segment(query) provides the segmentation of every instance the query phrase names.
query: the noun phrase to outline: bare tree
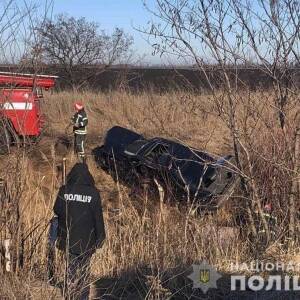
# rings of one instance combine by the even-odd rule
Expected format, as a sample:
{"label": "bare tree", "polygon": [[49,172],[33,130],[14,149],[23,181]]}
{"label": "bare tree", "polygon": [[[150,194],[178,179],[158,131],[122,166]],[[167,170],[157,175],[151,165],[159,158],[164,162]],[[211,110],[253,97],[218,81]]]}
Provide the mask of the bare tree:
{"label": "bare tree", "polygon": [[[254,68],[259,72],[267,75],[273,84],[274,104],[281,128],[285,131],[288,108],[299,101],[294,90],[298,89],[293,84],[293,71],[292,66],[299,61],[299,1],[289,0],[268,1],[260,0],[255,1],[233,0],[224,1],[220,0],[156,0],[154,5],[150,6],[144,1],[146,8],[153,14],[153,20],[148,28],[138,29],[149,36],[149,42],[153,45],[155,53],[173,55],[181,59],[194,62],[197,67],[207,82],[209,89],[208,93],[212,96],[216,110],[230,131],[236,160],[241,177],[241,185],[245,199],[248,199],[248,212],[252,233],[256,235],[253,213],[257,211],[269,241],[270,233],[263,211],[263,198],[258,185],[258,179],[255,159],[259,154],[256,149],[257,141],[255,136],[264,125],[264,130],[271,130],[267,120],[263,119],[260,108],[251,96],[247,97],[239,91],[247,86],[239,77],[239,69],[244,66]],[[290,166],[292,151],[284,163],[290,177],[296,176]],[[293,197],[291,197],[290,206],[290,221],[294,220],[295,207]],[[210,64],[215,66],[218,71],[212,74],[207,66]],[[276,161],[270,158],[276,166]],[[260,155],[261,160],[266,159]],[[287,144],[292,141],[286,140]]]}
{"label": "bare tree", "polygon": [[100,32],[98,23],[88,21],[84,18],[75,19],[77,18],[60,15],[53,20],[46,20],[36,29],[40,38],[38,43],[33,46],[33,52],[39,53],[40,62],[57,65],[58,67],[62,67],[65,74],[65,79],[73,89],[77,89],[86,84],[89,79],[93,78],[107,69],[112,65],[126,60],[130,52],[130,47],[133,42],[132,37],[124,33],[122,29],[116,28],[111,35],[106,34],[102,29]]}
{"label": "bare tree", "polygon": [[293,83],[293,66],[296,61],[299,61],[299,40],[300,20],[299,15],[300,9],[300,5],[298,1],[289,0],[273,1],[268,2],[260,0],[251,2],[241,1],[232,1],[231,6],[240,30],[244,33],[242,42],[253,55],[254,61],[251,62],[243,57],[243,60],[249,65],[260,65],[260,69],[264,71],[271,79],[273,83],[276,95],[275,104],[278,110],[278,114],[281,128],[284,128],[285,124],[286,107],[290,97],[291,90]]}

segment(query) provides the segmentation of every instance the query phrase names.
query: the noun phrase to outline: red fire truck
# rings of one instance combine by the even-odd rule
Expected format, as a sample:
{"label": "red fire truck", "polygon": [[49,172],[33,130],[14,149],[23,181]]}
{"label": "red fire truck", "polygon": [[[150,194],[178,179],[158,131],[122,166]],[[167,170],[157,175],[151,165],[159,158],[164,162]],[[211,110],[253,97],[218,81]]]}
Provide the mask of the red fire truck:
{"label": "red fire truck", "polygon": [[42,93],[43,89],[47,90],[54,87],[57,76],[29,74],[16,73],[0,72],[0,152],[1,154],[9,152],[11,145],[15,143],[17,144],[30,138],[35,138],[39,137],[42,131],[44,120],[43,115],[41,111],[40,104],[43,97]]}

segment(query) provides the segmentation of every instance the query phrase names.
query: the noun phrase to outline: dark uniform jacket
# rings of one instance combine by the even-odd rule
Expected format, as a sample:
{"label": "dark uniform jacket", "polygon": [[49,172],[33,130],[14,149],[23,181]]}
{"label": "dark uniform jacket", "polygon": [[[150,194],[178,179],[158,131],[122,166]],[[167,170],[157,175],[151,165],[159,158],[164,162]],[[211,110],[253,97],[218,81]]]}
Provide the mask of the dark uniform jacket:
{"label": "dark uniform jacket", "polygon": [[74,115],[71,119],[74,125],[73,128],[73,132],[79,134],[86,134],[87,132],[86,127],[88,124],[88,120],[87,115],[84,109],[82,109],[74,114]]}
{"label": "dark uniform jacket", "polygon": [[101,246],[105,238],[105,230],[104,226],[100,195],[94,184],[94,180],[88,169],[87,165],[82,163],[76,163],[68,175],[66,185],[61,187],[58,194],[54,207],[54,212],[58,217],[58,229],[57,244],[59,249],[68,251],[73,254],[78,255],[88,252],[92,253]]}

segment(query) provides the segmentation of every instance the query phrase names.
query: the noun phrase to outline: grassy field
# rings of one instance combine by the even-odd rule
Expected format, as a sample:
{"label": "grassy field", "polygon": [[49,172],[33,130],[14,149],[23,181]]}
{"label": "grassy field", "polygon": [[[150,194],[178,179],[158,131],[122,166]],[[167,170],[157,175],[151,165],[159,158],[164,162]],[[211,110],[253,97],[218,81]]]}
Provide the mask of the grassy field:
{"label": "grassy field", "polygon": [[[282,227],[281,235],[260,252],[252,250],[260,246],[250,241],[248,226],[236,226],[238,217],[245,214],[245,202],[238,189],[225,206],[213,214],[202,216],[192,214],[191,207],[161,201],[146,194],[131,195],[129,188],[113,181],[111,177],[96,167],[92,157],[88,155],[88,163],[102,197],[107,237],[104,247],[94,255],[92,266],[94,295],[110,295],[111,299],[189,299],[193,296],[201,300],[201,291],[192,289],[192,282],[187,278],[192,264],[206,260],[226,277],[230,272],[231,263],[250,261],[258,257],[263,260],[279,261],[297,260],[298,245],[289,248],[281,241],[285,230],[287,210],[283,203],[287,198],[282,182],[288,168],[288,142],[292,137],[294,106],[290,107],[288,130],[283,141],[281,130],[276,125],[276,111],[272,103],[273,97],[267,90],[250,95],[242,91],[237,102],[237,121],[240,131],[241,141],[251,145],[251,158],[256,176],[259,196],[262,201],[268,196],[276,208]],[[154,93],[134,95],[124,92],[74,94],[66,92],[46,94],[43,107],[48,122],[40,143],[22,151],[15,151],[10,156],[1,158],[1,176],[7,180],[13,198],[20,203],[20,221],[25,235],[24,270],[18,270],[17,276],[0,276],[0,299],[40,299],[46,293],[48,298],[59,299],[56,289],[52,290],[45,281],[46,261],[47,226],[60,182],[57,167],[61,162],[63,156],[67,156],[67,166],[69,170],[76,161],[72,151],[55,146],[57,138],[71,139],[64,131],[73,113],[73,102],[81,99],[84,103],[89,117],[88,136],[88,153],[100,143],[107,129],[114,125],[124,126],[150,137],[159,136],[171,138],[218,155],[233,153],[232,140],[225,116],[210,95],[171,93],[159,95]],[[220,291],[208,291],[212,299],[220,299],[229,293],[228,281],[223,280]],[[63,272],[62,264],[57,263],[58,273]],[[280,166],[274,165],[275,158]],[[266,178],[273,181],[266,183]]]}

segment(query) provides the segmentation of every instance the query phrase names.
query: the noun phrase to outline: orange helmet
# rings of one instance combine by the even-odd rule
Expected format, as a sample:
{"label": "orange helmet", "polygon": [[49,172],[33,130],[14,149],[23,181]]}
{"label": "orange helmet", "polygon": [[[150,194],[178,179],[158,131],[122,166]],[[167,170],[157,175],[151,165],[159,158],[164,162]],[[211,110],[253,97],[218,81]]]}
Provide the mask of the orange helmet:
{"label": "orange helmet", "polygon": [[77,112],[78,111],[79,111],[83,109],[84,107],[82,103],[83,102],[75,102],[74,106]]}

